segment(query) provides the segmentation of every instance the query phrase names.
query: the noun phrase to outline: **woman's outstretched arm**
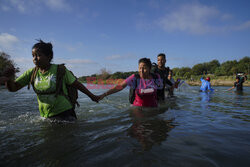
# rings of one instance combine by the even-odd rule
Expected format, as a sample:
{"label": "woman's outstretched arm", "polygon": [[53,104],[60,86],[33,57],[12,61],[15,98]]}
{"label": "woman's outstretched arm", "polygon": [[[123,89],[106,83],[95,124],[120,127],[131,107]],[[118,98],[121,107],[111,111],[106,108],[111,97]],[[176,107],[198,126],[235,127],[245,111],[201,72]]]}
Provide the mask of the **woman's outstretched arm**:
{"label": "woman's outstretched arm", "polygon": [[98,100],[101,100],[105,97],[112,94],[116,93],[124,89],[127,85],[127,84],[124,80],[122,83],[117,85],[111,89],[99,96],[101,98]]}
{"label": "woman's outstretched arm", "polygon": [[72,86],[79,90],[83,93],[85,94],[90,98],[91,98],[92,101],[98,102],[99,100],[99,96],[97,96],[90,92],[83,84],[76,80],[72,83]]}

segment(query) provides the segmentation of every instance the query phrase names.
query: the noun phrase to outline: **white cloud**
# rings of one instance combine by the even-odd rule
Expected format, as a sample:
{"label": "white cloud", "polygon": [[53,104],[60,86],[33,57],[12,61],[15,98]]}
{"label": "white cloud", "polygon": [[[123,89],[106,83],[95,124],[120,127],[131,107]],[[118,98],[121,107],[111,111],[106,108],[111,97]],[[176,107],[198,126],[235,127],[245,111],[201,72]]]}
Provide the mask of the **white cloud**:
{"label": "white cloud", "polygon": [[156,9],[160,8],[160,2],[156,0],[149,0],[148,5],[153,8],[157,8]]}
{"label": "white cloud", "polygon": [[26,2],[22,0],[10,0],[10,2],[12,5],[13,6],[17,8],[19,12],[24,13],[26,12],[28,6]]}
{"label": "white cloud", "polygon": [[221,17],[222,20],[229,20],[233,18],[234,17],[230,14],[223,14]]}
{"label": "white cloud", "polygon": [[105,57],[106,60],[112,60],[121,59],[123,57],[119,55],[112,55],[110,56]]}
{"label": "white cloud", "polygon": [[11,49],[15,44],[19,42],[19,40],[16,36],[6,33],[1,33],[0,36],[0,50],[2,50],[2,51]]}
{"label": "white cloud", "polygon": [[32,57],[28,58],[24,57],[17,57],[19,58],[14,58],[14,62],[22,64],[20,63],[28,63],[26,62],[32,63]]}
{"label": "white cloud", "polygon": [[48,0],[44,1],[47,6],[52,9],[59,10],[69,10],[70,8],[70,7],[66,2],[65,0]]}
{"label": "white cloud", "polygon": [[13,8],[21,13],[27,13],[41,11],[42,7],[43,6],[47,7],[53,10],[63,11],[67,11],[71,9],[70,5],[64,0],[27,0],[10,0],[2,4],[0,9],[4,11],[9,11]]}
{"label": "white cloud", "polygon": [[123,56],[119,55],[115,55],[107,56],[104,58],[107,60],[115,60],[128,59],[135,58],[132,54],[128,54]]}
{"label": "white cloud", "polygon": [[9,11],[11,9],[7,6],[3,5],[1,6],[1,10],[5,11]]}
{"label": "white cloud", "polygon": [[109,37],[109,35],[104,33],[101,33],[100,36],[101,38],[108,39]]}
{"label": "white cloud", "polygon": [[55,59],[53,62],[53,63],[58,64],[62,64],[62,63],[66,65],[66,67],[74,73],[74,75],[79,76],[89,75],[97,72],[100,67],[100,65],[98,63],[91,60],[85,59]]}
{"label": "white cloud", "polygon": [[[71,70],[76,76],[91,75],[89,74],[97,73],[98,71],[101,67],[95,62],[91,60],[81,59],[56,59],[51,63],[56,64],[65,64],[67,68]],[[20,69],[20,73],[17,74],[20,75],[27,70],[34,67],[35,66],[33,63],[31,55],[30,58],[24,57],[14,57],[13,60],[17,65]]]}
{"label": "white cloud", "polygon": [[234,16],[230,14],[221,12],[212,6],[208,6],[197,3],[195,4],[186,4],[179,6],[173,10],[169,11],[168,13],[156,20],[156,25],[162,29],[168,32],[178,31],[183,32],[194,34],[216,33],[234,31],[239,31],[244,30],[250,28],[250,20],[244,22],[237,25],[236,26],[233,20]]}
{"label": "white cloud", "polygon": [[67,64],[94,64],[97,62],[91,61],[93,60],[83,59],[57,59],[54,61]]}
{"label": "white cloud", "polygon": [[198,4],[192,4],[194,5],[187,4],[189,5],[183,5],[178,8],[172,12],[168,13],[163,17],[161,17],[158,21],[158,25],[165,30],[170,32],[173,31],[183,31],[196,34],[200,34],[208,32],[213,31],[214,27],[210,25],[209,24],[209,20],[218,16],[219,15],[219,11],[213,7],[206,6]]}
{"label": "white cloud", "polygon": [[139,12],[135,15],[138,17],[143,17],[147,15],[143,12]]}
{"label": "white cloud", "polygon": [[241,30],[250,29],[250,20],[247,21],[241,24],[234,26],[233,25],[231,29],[240,31]]}
{"label": "white cloud", "polygon": [[75,52],[77,49],[75,47],[71,46],[67,46],[66,49],[70,52]]}

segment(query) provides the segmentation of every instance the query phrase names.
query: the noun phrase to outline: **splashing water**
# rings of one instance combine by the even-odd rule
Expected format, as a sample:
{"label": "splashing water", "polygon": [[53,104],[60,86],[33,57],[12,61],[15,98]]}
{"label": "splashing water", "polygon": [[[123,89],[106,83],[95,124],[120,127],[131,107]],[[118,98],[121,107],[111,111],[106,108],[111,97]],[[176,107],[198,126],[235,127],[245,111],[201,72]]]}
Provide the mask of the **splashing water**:
{"label": "splashing water", "polygon": [[[189,86],[185,81],[181,81],[178,89],[176,89],[173,97],[167,99],[157,108],[137,110],[136,108],[131,107],[128,98],[129,94],[129,90],[127,89],[107,97],[98,103],[94,103],[85,95],[80,93],[78,101],[81,106],[75,109],[78,119],[75,123],[52,123],[40,117],[36,100],[36,95],[31,91],[23,89],[18,92],[10,93],[0,88],[0,166],[45,166],[84,166],[89,167],[93,166],[100,167],[113,165],[114,166],[146,166],[150,167],[161,166],[249,166],[250,162],[249,158],[250,152],[250,113],[249,111],[250,87],[244,87],[244,93],[238,94],[231,92],[222,92],[229,87],[215,87],[219,91],[212,94],[202,92],[198,92],[199,86]],[[101,89],[91,90],[96,95],[103,94],[106,90]]]}
{"label": "splashing water", "polygon": [[177,89],[176,90],[176,91],[183,92],[198,92],[193,89],[192,88],[189,84],[184,81],[186,80],[181,80],[179,84]]}

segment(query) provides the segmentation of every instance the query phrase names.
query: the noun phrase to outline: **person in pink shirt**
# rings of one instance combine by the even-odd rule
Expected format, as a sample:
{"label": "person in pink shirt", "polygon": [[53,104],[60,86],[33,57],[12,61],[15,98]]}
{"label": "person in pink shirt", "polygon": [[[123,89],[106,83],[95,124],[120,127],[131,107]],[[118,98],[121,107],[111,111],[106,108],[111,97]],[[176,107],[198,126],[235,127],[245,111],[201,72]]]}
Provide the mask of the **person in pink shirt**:
{"label": "person in pink shirt", "polygon": [[129,77],[125,80],[119,85],[117,85],[113,88],[104,93],[100,96],[100,100],[109,95],[118,92],[122,90],[127,86],[129,86],[135,89],[135,97],[133,103],[134,106],[149,107],[156,107],[158,106],[157,95],[157,89],[159,89],[163,87],[162,81],[159,75],[150,73],[151,67],[151,63],[150,59],[146,58],[141,58],[139,61],[139,66],[138,70],[139,74],[134,74]]}

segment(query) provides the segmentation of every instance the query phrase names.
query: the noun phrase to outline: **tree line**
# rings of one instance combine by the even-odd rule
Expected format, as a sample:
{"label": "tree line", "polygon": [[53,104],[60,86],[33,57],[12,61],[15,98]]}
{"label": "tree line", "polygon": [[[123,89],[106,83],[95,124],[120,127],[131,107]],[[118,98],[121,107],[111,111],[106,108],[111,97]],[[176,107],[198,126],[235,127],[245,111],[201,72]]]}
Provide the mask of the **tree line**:
{"label": "tree line", "polygon": [[[218,60],[213,60],[209,62],[201,63],[194,65],[192,68],[188,67],[174,68],[172,69],[175,76],[175,77],[179,77],[184,79],[197,78],[197,76],[205,75],[226,76],[230,76],[235,75],[238,73],[242,73],[249,74],[250,66],[250,57],[245,57],[236,62],[236,60],[228,61],[224,62],[220,64]],[[131,75],[139,72],[138,71],[122,72],[116,72],[112,74],[109,72],[104,68],[103,70],[102,68],[100,74],[94,74],[90,76],[84,76],[79,78],[82,82],[86,82],[87,77],[96,77],[97,81],[99,79],[107,80],[105,79],[125,79]]]}
{"label": "tree line", "polygon": [[[9,59],[11,58],[11,56],[3,52],[0,52],[0,76],[3,76],[4,74],[6,69],[11,68],[15,68],[15,72],[19,72],[19,69],[16,65],[13,60]],[[14,75],[13,77],[15,77]]]}
{"label": "tree line", "polygon": [[[244,73],[249,74],[250,66],[250,57],[246,56],[238,61],[237,60],[227,61],[220,64],[218,60],[213,60],[209,62],[201,63],[194,65],[192,68],[188,67],[174,68],[172,69],[175,76],[176,77],[184,78],[185,79],[189,79],[196,76],[205,75],[212,74],[210,75],[221,76],[230,76],[235,75],[238,73]],[[101,70],[99,74],[94,74],[90,76],[83,76],[78,78],[81,82],[86,82],[88,77],[94,77],[98,80],[99,79],[107,80],[108,79],[125,79],[129,76],[133,74],[138,73],[138,71],[122,72],[116,72],[112,74],[109,72],[104,68]],[[19,68],[16,65],[13,60],[10,59],[10,55],[7,54],[3,52],[0,52],[0,76],[4,76],[4,70],[10,67],[14,67],[16,70],[16,72],[19,72]]]}
{"label": "tree line", "polygon": [[221,65],[218,60],[213,60],[209,62],[201,63],[194,65],[191,69],[190,67],[174,68],[172,69],[175,75],[175,76],[180,77],[187,78],[191,78],[192,76],[205,75],[211,74],[217,76],[230,76],[235,75],[238,73],[242,73],[249,74],[250,62],[250,57],[245,57],[237,61],[235,60],[223,62]]}

